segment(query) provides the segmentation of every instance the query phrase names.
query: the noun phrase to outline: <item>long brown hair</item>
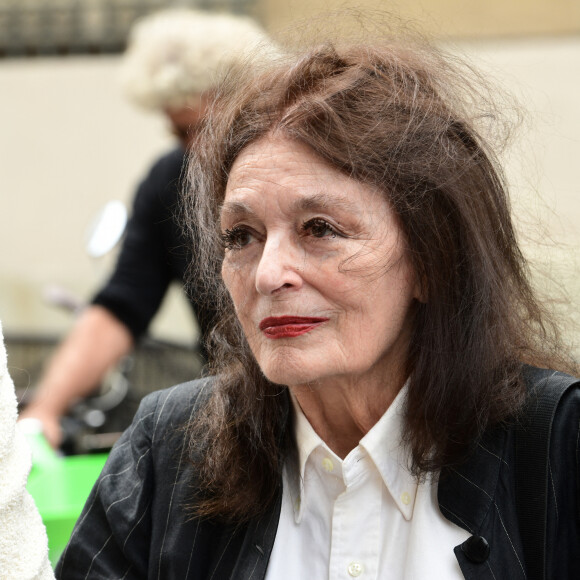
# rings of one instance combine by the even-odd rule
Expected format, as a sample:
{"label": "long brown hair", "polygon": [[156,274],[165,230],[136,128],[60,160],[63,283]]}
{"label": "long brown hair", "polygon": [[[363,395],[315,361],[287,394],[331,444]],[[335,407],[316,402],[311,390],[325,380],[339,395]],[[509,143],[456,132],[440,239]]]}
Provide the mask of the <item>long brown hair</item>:
{"label": "long brown hair", "polygon": [[409,254],[428,301],[418,306],[407,364],[410,381],[406,403],[405,434],[412,456],[412,469],[417,476],[460,462],[487,428],[511,418],[523,401],[522,362],[562,366],[554,326],[535,297],[528,278],[527,266],[516,241],[504,179],[493,149],[477,129],[478,125],[497,126],[501,121],[476,76],[429,46],[392,42],[371,45],[324,45],[295,55],[262,70],[233,72],[222,84],[204,132],[190,159],[190,185],[183,208],[196,251],[191,275],[204,277],[209,296],[219,302],[220,319],[209,346],[215,388],[206,408],[190,427],[189,440],[202,485],[196,501],[197,513],[243,520],[268,505],[278,490],[282,465],[293,447],[286,417],[287,392],[265,380],[249,348],[220,277],[222,254],[218,229],[220,208],[232,163],[247,145],[273,130],[310,147],[323,159],[352,178],[381,188],[397,214],[407,241]]}

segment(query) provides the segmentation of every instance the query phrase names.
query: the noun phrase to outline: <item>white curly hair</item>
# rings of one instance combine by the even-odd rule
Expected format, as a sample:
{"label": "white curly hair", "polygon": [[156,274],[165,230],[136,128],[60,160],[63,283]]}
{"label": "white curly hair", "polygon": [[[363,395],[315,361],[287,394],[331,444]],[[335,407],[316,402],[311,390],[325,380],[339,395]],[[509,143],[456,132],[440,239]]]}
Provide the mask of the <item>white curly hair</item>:
{"label": "white curly hair", "polygon": [[185,107],[196,101],[200,95],[215,85],[221,72],[233,65],[241,64],[247,56],[257,50],[274,54],[276,50],[264,30],[250,18],[228,14],[219,14],[184,8],[175,8],[153,13],[137,21],[130,33],[128,47],[120,67],[120,82],[128,97],[140,106],[150,109],[173,109]]}

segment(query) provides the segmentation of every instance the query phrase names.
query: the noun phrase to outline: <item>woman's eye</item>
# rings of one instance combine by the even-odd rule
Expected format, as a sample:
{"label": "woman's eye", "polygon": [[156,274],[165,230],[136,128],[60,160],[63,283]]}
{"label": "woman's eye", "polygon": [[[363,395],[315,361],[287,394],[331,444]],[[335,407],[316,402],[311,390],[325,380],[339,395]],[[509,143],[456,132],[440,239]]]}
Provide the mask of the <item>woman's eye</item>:
{"label": "woman's eye", "polygon": [[226,250],[238,250],[248,245],[254,237],[250,231],[245,227],[237,226],[231,229],[226,229],[221,235],[222,244]]}
{"label": "woman's eye", "polygon": [[332,226],[325,220],[321,218],[315,218],[308,221],[303,224],[302,229],[305,234],[318,238],[332,237],[331,238],[337,237],[338,233],[336,229]]}

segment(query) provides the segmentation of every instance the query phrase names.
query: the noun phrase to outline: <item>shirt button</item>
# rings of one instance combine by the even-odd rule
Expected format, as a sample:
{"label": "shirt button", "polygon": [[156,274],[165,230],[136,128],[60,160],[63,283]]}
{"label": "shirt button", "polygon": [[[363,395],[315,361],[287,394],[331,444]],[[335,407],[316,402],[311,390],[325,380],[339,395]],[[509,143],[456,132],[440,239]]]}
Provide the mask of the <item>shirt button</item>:
{"label": "shirt button", "polygon": [[409,504],[411,500],[409,493],[405,492],[404,491],[401,495],[401,500],[404,505],[409,505]]}
{"label": "shirt button", "polygon": [[328,457],[325,457],[322,461],[322,466],[325,471],[329,473],[333,471],[334,467],[332,460]]}
{"label": "shirt button", "polygon": [[294,505],[295,511],[299,511],[301,506],[301,497],[299,496],[296,500]]}
{"label": "shirt button", "polygon": [[359,577],[362,573],[364,569],[362,564],[359,562],[354,561],[349,564],[347,569],[348,573],[351,577]]}

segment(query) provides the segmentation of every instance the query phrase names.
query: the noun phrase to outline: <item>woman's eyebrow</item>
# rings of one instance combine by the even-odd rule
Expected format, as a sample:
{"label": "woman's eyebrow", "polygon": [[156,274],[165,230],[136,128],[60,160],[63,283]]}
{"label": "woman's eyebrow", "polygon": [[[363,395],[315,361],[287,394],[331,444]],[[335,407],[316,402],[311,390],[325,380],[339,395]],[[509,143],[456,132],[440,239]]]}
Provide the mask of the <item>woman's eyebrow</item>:
{"label": "woman's eyebrow", "polygon": [[255,211],[251,207],[251,206],[241,201],[231,201],[229,202],[225,202],[220,206],[219,210],[219,214],[221,217],[226,216],[234,216],[238,217],[251,216],[255,215]]}
{"label": "woman's eyebrow", "polygon": [[293,209],[305,211],[322,211],[330,209],[335,209],[352,212],[356,209],[357,204],[352,202],[349,197],[335,194],[330,194],[325,192],[321,192],[311,195],[302,197],[293,203],[294,208]]}
{"label": "woman's eyebrow", "polygon": [[[295,200],[291,205],[292,211],[326,211],[330,209],[336,209],[344,211],[353,212],[357,209],[357,204],[352,202],[348,197],[340,195],[322,192],[301,197]],[[220,217],[233,217],[240,218],[254,216],[257,214],[251,206],[243,201],[226,201],[219,208]]]}

